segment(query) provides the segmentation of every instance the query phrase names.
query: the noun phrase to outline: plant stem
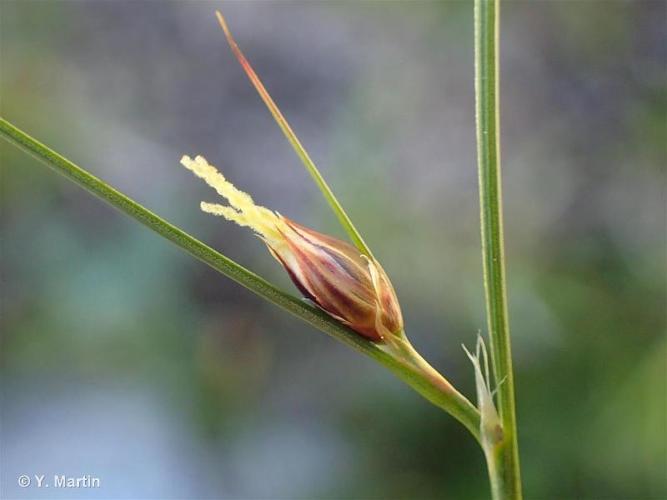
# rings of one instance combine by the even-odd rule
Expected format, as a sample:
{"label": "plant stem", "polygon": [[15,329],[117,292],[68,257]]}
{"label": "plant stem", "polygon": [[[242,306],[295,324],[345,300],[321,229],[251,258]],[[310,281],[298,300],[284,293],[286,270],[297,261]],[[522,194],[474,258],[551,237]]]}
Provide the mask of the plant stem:
{"label": "plant stem", "polygon": [[503,429],[501,441],[488,440],[495,443],[492,449],[485,450],[494,499],[518,499],[522,498],[516,422],[514,387],[506,293],[503,233],[501,175],[500,161],[498,75],[499,0],[474,0],[476,123],[480,198],[481,230],[487,320],[490,339],[490,347],[495,379],[498,386],[498,406]]}
{"label": "plant stem", "polygon": [[393,356],[380,346],[364,338],[312,305],[279,289],[269,282],[154,214],[147,209],[57,153],[39,142],[4,119],[0,118],[0,135],[80,186],[144,225],[219,272],[237,282],[262,298],[282,308],[300,319],[379,362],[432,403],[447,412],[464,425],[479,442],[480,415],[475,406],[456,390],[437,372],[427,364],[419,367]]}

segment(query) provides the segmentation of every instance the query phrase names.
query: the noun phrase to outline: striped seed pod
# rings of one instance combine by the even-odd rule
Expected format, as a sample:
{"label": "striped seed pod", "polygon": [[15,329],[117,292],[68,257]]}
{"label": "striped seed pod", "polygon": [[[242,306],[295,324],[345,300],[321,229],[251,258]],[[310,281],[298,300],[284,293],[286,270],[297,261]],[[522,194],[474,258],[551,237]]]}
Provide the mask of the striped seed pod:
{"label": "striped seed pod", "polygon": [[250,227],[266,244],[271,253],[282,265],[300,292],[326,312],[364,337],[375,342],[387,342],[389,336],[401,336],[403,329],[403,320],[395,292],[386,274],[377,261],[360,253],[354,246],[300,225],[264,207],[256,205],[248,194],[237,189],[200,155],[194,159],[184,156],[180,163],[201,178],[229,202],[229,206],[202,202],[201,209],[206,212],[224,217],[242,226]]}

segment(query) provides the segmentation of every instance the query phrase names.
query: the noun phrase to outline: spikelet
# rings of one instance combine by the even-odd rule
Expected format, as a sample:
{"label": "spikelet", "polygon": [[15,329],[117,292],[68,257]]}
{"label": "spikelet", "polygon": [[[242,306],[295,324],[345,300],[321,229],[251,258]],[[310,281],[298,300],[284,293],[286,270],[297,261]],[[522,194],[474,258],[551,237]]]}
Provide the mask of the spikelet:
{"label": "spikelet", "polygon": [[385,342],[403,334],[403,321],[396,294],[384,270],[374,259],[361,255],[357,249],[349,244],[300,225],[264,207],[255,204],[250,195],[239,190],[201,156],[197,156],[194,160],[184,155],[180,163],[202,179],[228,201],[229,205],[201,202],[201,209],[205,212],[223,217],[242,226],[250,228],[264,240],[273,256],[283,265],[291,279],[304,296],[311,300],[326,312],[368,339],[378,342]]}

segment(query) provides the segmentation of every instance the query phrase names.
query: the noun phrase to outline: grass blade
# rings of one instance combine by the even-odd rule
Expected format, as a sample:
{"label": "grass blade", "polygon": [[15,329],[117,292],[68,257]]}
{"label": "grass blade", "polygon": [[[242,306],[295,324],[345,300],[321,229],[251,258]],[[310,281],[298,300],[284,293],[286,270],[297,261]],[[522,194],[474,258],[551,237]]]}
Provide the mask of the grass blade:
{"label": "grass blade", "polygon": [[54,170],[155,232],[219,272],[235,281],[265,300],[274,304],[305,322],[375,360],[387,368],[430,402],[449,413],[466,427],[479,442],[479,412],[467,399],[452,387],[442,383],[442,377],[433,370],[429,373],[394,357],[379,346],[346,327],[319,309],[287,293],[163,219],[22,131],[6,120],[0,118],[0,136],[24,150]]}
{"label": "grass blade", "polygon": [[372,257],[370,250],[347,214],[344,210],[305,149],[302,145],[246,58],[235,41],[221,12],[216,11],[216,15],[231,48],[245,72],[281,129],[329,204],[342,226],[358,249],[367,256]]}

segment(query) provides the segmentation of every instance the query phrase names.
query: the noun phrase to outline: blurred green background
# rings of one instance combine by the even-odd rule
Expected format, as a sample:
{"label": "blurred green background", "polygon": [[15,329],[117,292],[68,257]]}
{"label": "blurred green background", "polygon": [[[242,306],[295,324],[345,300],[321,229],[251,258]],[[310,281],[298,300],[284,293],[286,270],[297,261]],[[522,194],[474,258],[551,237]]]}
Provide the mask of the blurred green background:
{"label": "blurred green background", "polygon": [[[463,429],[372,362],[265,303],[2,141],[2,259],[0,491],[1,498],[480,499],[489,497],[482,454]],[[501,82],[506,245],[522,462],[526,499],[667,499],[665,291],[666,39],[664,1],[505,1],[502,6]],[[480,249],[474,127],[472,7],[468,2],[225,2],[225,12],[240,45],[391,276],[402,304],[408,332],[417,348],[466,394],[474,394],[472,370],[460,346],[485,329]],[[212,13],[219,3],[126,1],[1,1],[1,115],[179,226],[288,290],[293,285],[250,232],[198,211],[199,200],[216,201],[215,193],[178,165],[181,154],[202,154],[260,203],[322,231],[343,236],[319,194],[231,54]],[[56,474],[100,476],[101,489],[48,491],[17,486],[19,474]]]}

